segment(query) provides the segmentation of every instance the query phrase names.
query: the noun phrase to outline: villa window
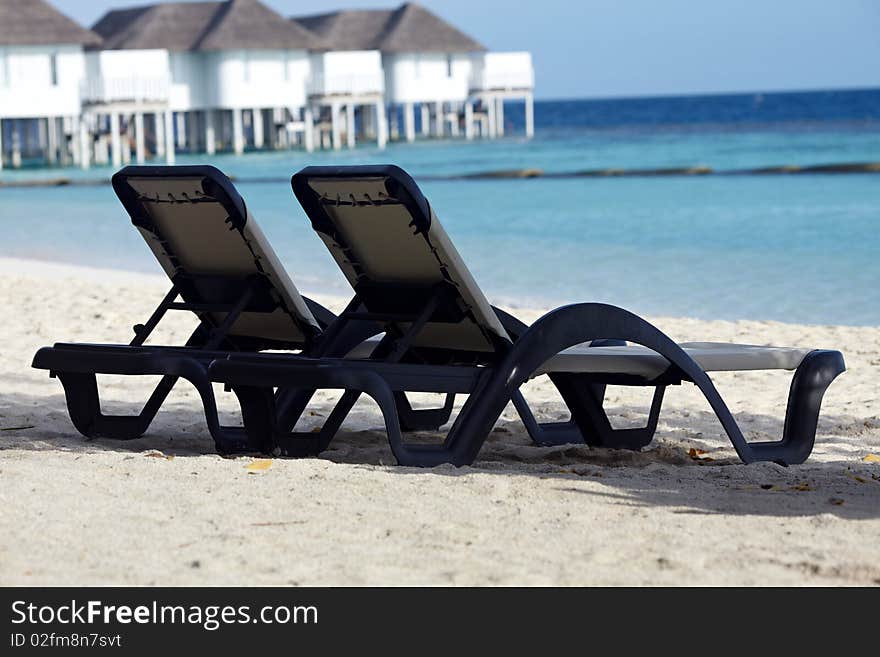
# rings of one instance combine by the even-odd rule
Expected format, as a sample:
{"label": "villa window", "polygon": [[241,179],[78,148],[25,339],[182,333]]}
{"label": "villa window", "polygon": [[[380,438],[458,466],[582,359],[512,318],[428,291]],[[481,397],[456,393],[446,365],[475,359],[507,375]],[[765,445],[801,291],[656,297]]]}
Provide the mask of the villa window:
{"label": "villa window", "polygon": [[415,52],[414,57],[414,77],[417,78],[421,77],[421,59],[419,54]]}
{"label": "villa window", "polygon": [[5,52],[0,48],[0,87],[8,86],[8,59]]}
{"label": "villa window", "polygon": [[251,70],[250,72],[251,63],[249,53],[248,51],[243,51],[243,82],[250,82],[251,76]]}
{"label": "villa window", "polygon": [[452,78],[453,76],[453,57],[450,53],[446,57],[446,61],[447,77]]}
{"label": "villa window", "polygon": [[58,86],[58,58],[57,53],[52,53],[50,56],[50,82],[52,86]]}
{"label": "villa window", "polygon": [[291,55],[290,51],[285,51],[284,64],[284,78],[285,82],[289,82],[291,78],[291,70],[292,64],[291,59]]}

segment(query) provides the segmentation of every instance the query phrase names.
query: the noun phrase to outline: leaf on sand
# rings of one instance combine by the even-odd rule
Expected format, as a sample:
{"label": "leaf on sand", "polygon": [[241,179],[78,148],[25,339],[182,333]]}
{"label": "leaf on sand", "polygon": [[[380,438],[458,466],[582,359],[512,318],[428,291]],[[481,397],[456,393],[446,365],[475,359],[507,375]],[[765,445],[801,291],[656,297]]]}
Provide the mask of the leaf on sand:
{"label": "leaf on sand", "polygon": [[847,471],[846,475],[856,481],[860,483],[867,483],[867,480],[864,478],[853,474]]}
{"label": "leaf on sand", "polygon": [[839,506],[844,504],[844,500],[840,498],[829,498],[828,502],[833,505]]}
{"label": "leaf on sand", "polygon": [[868,463],[880,463],[880,456],[870,453],[863,457],[862,461]]}
{"label": "leaf on sand", "polygon": [[246,467],[246,471],[250,474],[256,474],[267,471],[272,465],[272,459],[257,459],[249,463]]}
{"label": "leaf on sand", "polygon": [[715,460],[710,457],[704,456],[707,452],[707,451],[695,448],[690,448],[688,451],[688,455],[692,460],[710,462]]}
{"label": "leaf on sand", "polygon": [[151,450],[144,453],[144,456],[150,458],[159,458],[167,460],[173,460],[175,456],[171,455],[167,455],[162,452],[158,450]]}
{"label": "leaf on sand", "polygon": [[810,491],[814,490],[808,483],[804,482],[795,485],[791,487],[791,490],[804,492],[806,491]]}

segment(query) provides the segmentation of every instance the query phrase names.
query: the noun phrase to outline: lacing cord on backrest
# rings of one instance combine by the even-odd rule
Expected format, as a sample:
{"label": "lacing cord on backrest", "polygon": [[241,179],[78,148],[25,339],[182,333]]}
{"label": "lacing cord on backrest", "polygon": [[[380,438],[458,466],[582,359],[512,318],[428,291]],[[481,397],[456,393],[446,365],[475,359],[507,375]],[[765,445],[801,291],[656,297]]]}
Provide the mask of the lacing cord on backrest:
{"label": "lacing cord on backrest", "polygon": [[[432,243],[428,232],[417,228],[415,218],[408,224],[415,229],[413,235],[421,234],[436,262],[441,278],[456,290],[455,299],[462,313],[480,332],[489,345],[496,345],[497,337],[477,319],[477,313],[462,292],[462,286],[450,273],[450,266],[442,257],[436,246]],[[369,193],[363,192],[362,200],[354,192],[330,194],[322,191],[319,201],[322,205],[332,207],[348,207],[353,208],[392,205],[406,206],[401,200],[380,190],[376,192],[379,199],[372,198]],[[341,233],[335,221],[333,221],[331,239],[334,245],[345,258],[345,263],[351,267],[358,281],[369,280],[369,275],[358,260],[354,250]]]}
{"label": "lacing cord on backrest", "polygon": [[[269,285],[271,297],[277,304],[277,308],[284,312],[303,335],[309,337],[314,337],[316,333],[315,327],[300,317],[298,313],[288,305],[283,295],[277,292],[274,279],[266,270],[263,264],[263,259],[258,250],[241,227],[237,225],[231,216],[227,216],[224,221],[230,231],[238,231],[252,258],[257,275],[264,278]],[[218,198],[207,195],[196,187],[192,196],[186,192],[180,192],[176,194],[172,192],[149,194],[139,192],[136,197],[137,201],[147,204],[205,204],[216,203],[226,211],[226,207]],[[187,274],[185,270],[168,241],[160,232],[154,222],[149,229],[161,245],[163,250],[172,263],[178,273]],[[259,312],[252,310],[248,310],[244,312]]]}

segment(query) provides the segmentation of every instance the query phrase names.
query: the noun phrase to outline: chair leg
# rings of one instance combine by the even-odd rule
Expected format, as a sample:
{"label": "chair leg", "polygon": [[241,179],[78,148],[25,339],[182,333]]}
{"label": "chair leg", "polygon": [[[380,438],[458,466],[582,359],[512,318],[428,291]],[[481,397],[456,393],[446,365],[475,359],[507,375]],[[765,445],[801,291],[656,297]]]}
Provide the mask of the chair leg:
{"label": "chair leg", "polygon": [[[345,391],[319,431],[315,432],[303,432],[281,431],[276,426],[273,435],[273,442],[275,447],[282,456],[295,457],[306,457],[317,456],[328,447],[361,394],[367,394],[378,404],[382,413],[389,441],[394,452],[396,445],[402,444],[401,428],[394,394],[382,378],[370,372],[355,373],[346,371],[339,372],[327,371],[321,372],[313,371],[303,373],[303,383],[306,389],[313,391],[322,388],[341,389]],[[243,415],[247,431],[252,435],[266,426],[265,419],[249,415]],[[256,422],[257,428],[247,426]]]}
{"label": "chair leg", "polygon": [[[212,389],[202,366],[192,363],[177,363],[177,373],[163,376],[139,414],[124,416],[110,416],[102,413],[96,377],[95,373],[59,372],[53,373],[61,382],[64,390],[70,417],[76,429],[86,438],[103,438],[115,440],[133,440],[143,436],[173,387],[180,378],[184,378],[195,387],[203,403],[207,426],[219,453],[224,454],[261,451],[261,447],[255,447],[252,440],[241,427],[221,426]],[[258,418],[263,416],[262,409],[255,408],[259,401],[251,398],[246,391],[245,396],[249,415]]]}
{"label": "chair leg", "polygon": [[194,387],[200,396],[209,433],[214,441],[216,450],[220,455],[266,452],[271,448],[271,440],[264,438],[272,432],[263,428],[263,422],[274,420],[272,390],[245,387],[235,391],[242,409],[242,416],[249,418],[250,432],[244,427],[221,425],[212,384],[203,365],[194,361],[176,363],[177,373]]}
{"label": "chair leg", "polygon": [[573,420],[561,422],[539,423],[536,419],[521,392],[517,391],[513,394],[511,399],[530,437],[535,445],[542,446],[549,446],[585,443],[585,435]]}
{"label": "chair leg", "polygon": [[63,387],[70,416],[75,428],[83,435],[90,438],[106,438],[118,440],[131,440],[139,438],[145,433],[162,404],[178,379],[176,376],[164,376],[155,389],[139,414],[124,416],[106,415],[102,413],[96,377],[94,373],[68,373],[56,373]]}
{"label": "chair leg", "polygon": [[[440,426],[448,422],[452,413],[455,397],[454,393],[447,395],[444,406],[440,408],[422,409],[414,410],[403,392],[398,392],[394,395],[402,430],[405,432],[438,430]],[[278,421],[278,430],[282,432],[288,432],[292,431],[314,394],[315,390],[299,390],[286,388],[280,390],[276,396],[276,405]]]}
{"label": "chair leg", "polygon": [[538,423],[519,390],[512,396],[512,400],[530,436],[535,444],[543,446],[584,443],[593,446],[620,449],[638,450],[650,444],[656,430],[666,386],[656,386],[647,421],[644,427],[620,429],[613,428],[604,407],[605,386],[580,380],[577,375],[565,375],[555,374],[550,376],[563,398],[572,416],[571,420],[564,422]]}
{"label": "chair leg", "polygon": [[774,442],[753,442],[740,445],[734,438],[743,440],[734,420],[726,408],[719,411],[717,404],[717,391],[698,384],[711,405],[744,462],[772,461],[782,465],[796,465],[805,462],[813,449],[822,400],[827,389],[837,376],[845,371],[844,357],[838,351],[816,350],[807,354],[796,370],[792,379],[786,411],[782,439]]}
{"label": "chair leg", "polygon": [[317,456],[327,448],[337,433],[344,420],[359,397],[361,393],[353,390],[347,390],[343,394],[319,431],[315,432],[296,432],[288,430],[279,430],[275,432],[274,443],[282,456],[295,457],[310,457]]}
{"label": "chair leg", "polygon": [[274,390],[247,386],[233,386],[232,389],[238,399],[241,409],[244,428],[247,439],[247,445],[243,449],[237,449],[222,437],[218,445],[218,451],[222,450],[225,454],[243,451],[256,451],[264,453],[270,453],[274,446],[275,421],[276,416]]}
{"label": "chair leg", "polygon": [[455,394],[447,394],[443,407],[427,409],[413,409],[404,392],[395,392],[394,396],[401,427],[404,432],[423,431],[436,431],[449,420],[453,409]]}
{"label": "chair leg", "polygon": [[307,407],[316,390],[311,390],[287,388],[280,388],[275,396],[275,405],[277,420],[276,430],[282,433],[286,433],[292,431]]}

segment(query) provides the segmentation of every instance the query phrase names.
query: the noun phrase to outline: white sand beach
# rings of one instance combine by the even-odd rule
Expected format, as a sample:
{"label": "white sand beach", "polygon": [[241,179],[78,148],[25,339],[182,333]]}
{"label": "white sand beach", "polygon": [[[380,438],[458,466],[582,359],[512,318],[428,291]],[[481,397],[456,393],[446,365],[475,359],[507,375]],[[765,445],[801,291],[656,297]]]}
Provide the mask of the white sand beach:
{"label": "white sand beach", "polygon": [[[252,471],[253,457],[222,458],[215,453],[194,390],[180,383],[145,438],[125,443],[81,438],[69,421],[60,384],[29,365],[36,349],[57,341],[128,342],[132,324],[144,320],[168,287],[162,277],[8,259],[0,260],[0,301],[4,311],[0,337],[0,585],[200,584],[277,585],[471,585],[695,584],[880,585],[880,461],[880,401],[880,327],[811,326],[755,321],[717,321],[656,317],[650,319],[676,340],[714,340],[840,349],[849,368],[826,393],[815,452],[806,465],[786,468],[771,464],[741,465],[701,395],[689,384],[669,389],[655,444],[641,453],[574,447],[534,448],[510,407],[473,467],[421,470],[394,466],[376,406],[361,401],[331,449],[319,459],[272,460],[265,469]],[[781,436],[790,372],[725,374],[713,377],[751,440]],[[144,401],[150,381],[109,377],[103,390],[107,408],[119,410]],[[608,390],[615,423],[639,423],[647,407],[646,390]],[[531,382],[525,392],[541,419],[562,417],[564,408],[546,381]],[[332,407],[333,394],[322,393],[303,422],[317,426]],[[184,338],[193,321],[172,316],[161,334],[169,340]],[[233,396],[219,393],[226,413],[234,414]],[[337,311],[345,299],[318,298]],[[513,309],[528,322],[541,313]]]}

